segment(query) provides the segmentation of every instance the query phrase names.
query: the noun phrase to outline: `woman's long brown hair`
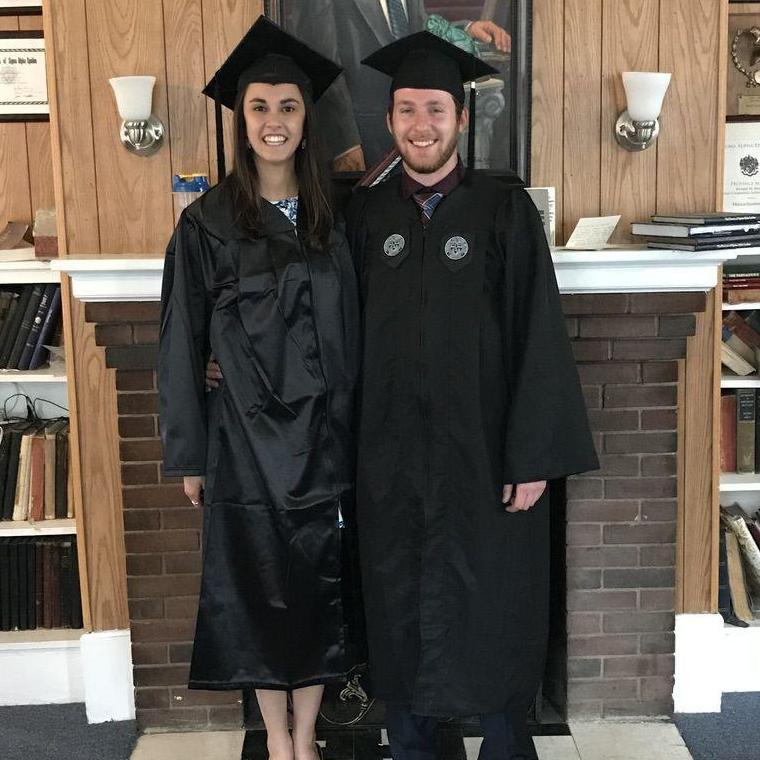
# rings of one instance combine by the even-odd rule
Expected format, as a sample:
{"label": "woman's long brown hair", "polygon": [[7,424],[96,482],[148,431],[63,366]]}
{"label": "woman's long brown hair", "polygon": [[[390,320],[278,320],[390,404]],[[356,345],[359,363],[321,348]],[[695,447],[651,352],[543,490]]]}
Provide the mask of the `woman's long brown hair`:
{"label": "woman's long brown hair", "polygon": [[[314,106],[310,95],[299,87],[305,106],[304,136],[305,146],[297,148],[295,155],[295,169],[299,192],[299,228],[303,230],[310,244],[320,248],[327,247],[333,219],[329,198],[329,182],[324,150],[321,138],[315,126]],[[263,226],[262,198],[260,192],[260,182],[253,152],[248,146],[243,104],[246,88],[242,88],[236,99],[234,109],[233,169],[229,177],[238,222],[250,233],[255,236],[261,233]]]}

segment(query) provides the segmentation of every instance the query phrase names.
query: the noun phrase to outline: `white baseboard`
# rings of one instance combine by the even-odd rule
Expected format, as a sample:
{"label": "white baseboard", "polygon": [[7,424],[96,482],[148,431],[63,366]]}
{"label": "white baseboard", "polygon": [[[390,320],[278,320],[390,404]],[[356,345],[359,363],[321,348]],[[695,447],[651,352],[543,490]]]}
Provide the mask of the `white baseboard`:
{"label": "white baseboard", "polygon": [[89,723],[135,719],[134,689],[130,630],[118,630],[90,633],[82,636],[81,642],[86,712]]}
{"label": "white baseboard", "polygon": [[51,704],[84,702],[89,723],[134,719],[135,712],[130,630],[124,630],[89,633],[39,630],[34,632],[21,632],[0,636],[0,705]]}
{"label": "white baseboard", "polygon": [[723,634],[724,622],[721,616],[716,614],[678,614],[675,619],[675,680],[673,694],[675,712],[689,713],[720,712],[722,691],[721,656],[723,645]]}

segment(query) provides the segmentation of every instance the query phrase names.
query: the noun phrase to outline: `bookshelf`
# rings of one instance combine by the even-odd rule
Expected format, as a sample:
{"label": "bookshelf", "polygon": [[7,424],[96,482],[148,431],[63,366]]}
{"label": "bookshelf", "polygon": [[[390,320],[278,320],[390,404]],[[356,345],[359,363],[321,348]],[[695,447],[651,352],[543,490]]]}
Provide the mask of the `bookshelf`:
{"label": "bookshelf", "polygon": [[737,310],[735,311],[746,310],[752,310],[760,308],[760,302],[751,302],[747,303],[735,304],[722,303],[722,310],[724,311]]}
{"label": "bookshelf", "polygon": [[721,473],[720,484],[719,489],[721,493],[760,491],[760,474],[752,473]]}
{"label": "bookshelf", "polygon": [[[8,690],[0,688],[0,704],[14,704],[19,698],[25,701],[48,701],[42,696],[44,689],[56,697],[52,701],[75,701],[82,698],[80,639],[85,630],[81,628],[41,628],[0,632],[0,669],[7,673]],[[44,418],[67,414],[55,404],[69,408],[66,367],[59,365],[30,371],[0,369],[0,410],[7,405],[9,413],[19,413],[22,406],[12,404],[11,397],[18,393],[54,402],[48,405],[43,401],[36,405],[37,413]],[[77,540],[77,519],[63,519],[0,521],[0,539],[21,538],[71,537],[72,542]],[[50,261],[34,261],[20,262],[0,262],[0,285],[23,285],[35,283],[61,283],[60,273],[51,267]],[[28,686],[26,695],[17,696],[19,687],[30,674],[36,674],[42,687]],[[85,591],[82,581],[83,563],[80,556],[80,592]]]}
{"label": "bookshelf", "polygon": [[0,522],[0,538],[20,536],[28,537],[58,535],[76,535],[77,531],[76,526],[76,519],[52,519],[40,521],[8,521]]}
{"label": "bookshelf", "polygon": [[[760,664],[755,656],[760,642],[760,619],[755,619],[748,627],[742,628],[725,623],[722,627],[722,636],[720,650],[722,692],[757,691],[760,686]],[[736,504],[750,517],[760,506],[760,473],[729,473],[719,472],[719,502],[721,506]],[[747,388],[760,389],[760,373],[740,377],[722,367],[719,390]],[[736,304],[722,303],[718,318],[722,319],[728,311],[748,311],[760,308],[760,301]],[[744,253],[739,251],[737,258],[738,263],[749,263]],[[758,262],[756,250],[748,249],[748,255]],[[719,342],[722,324],[716,325],[716,335]],[[719,281],[717,289],[722,300],[723,289]],[[721,429],[719,423],[715,429]]]}
{"label": "bookshelf", "polygon": [[6,650],[17,649],[23,649],[46,648],[52,643],[66,645],[72,642],[78,643],[83,631],[79,629],[38,629],[34,631],[22,631],[0,632],[0,646]]}
{"label": "bookshelf", "polygon": [[21,383],[25,384],[30,383],[66,383],[67,381],[65,370],[58,368],[49,368],[30,371],[12,370],[0,369],[0,383]]}
{"label": "bookshelf", "polygon": [[760,388],[760,375],[752,375],[740,376],[724,374],[721,377],[721,388]]}
{"label": "bookshelf", "polygon": [[[744,508],[749,510],[751,505],[758,504],[755,508],[760,507],[760,473],[721,473],[719,483],[720,503],[738,503]],[[729,389],[751,388],[760,389],[760,372],[744,376],[738,376],[721,366],[720,390]],[[760,267],[760,248],[748,248],[736,250],[736,263],[751,263],[756,262]],[[722,302],[720,316],[721,320],[729,310],[739,312],[760,309],[760,302],[750,302],[735,304]],[[719,340],[722,325],[718,324],[715,329]],[[719,283],[721,302],[723,297],[723,288]]]}

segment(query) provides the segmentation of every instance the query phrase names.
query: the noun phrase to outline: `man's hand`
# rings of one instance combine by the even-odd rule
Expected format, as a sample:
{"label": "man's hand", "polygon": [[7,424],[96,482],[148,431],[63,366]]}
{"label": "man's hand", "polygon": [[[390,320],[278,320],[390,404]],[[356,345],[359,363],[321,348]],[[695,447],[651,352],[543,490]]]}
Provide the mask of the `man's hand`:
{"label": "man's hand", "polygon": [[194,506],[198,506],[202,504],[203,500],[203,490],[204,478],[201,476],[185,476],[183,479],[184,492]]}
{"label": "man's hand", "polygon": [[[545,481],[522,483],[516,485],[511,505],[505,508],[507,512],[525,511],[532,507],[541,496],[545,490],[547,482]],[[512,496],[513,488],[513,484],[507,484],[503,486],[503,493],[502,502],[508,505]]]}
{"label": "man's hand", "polygon": [[335,172],[365,171],[365,160],[362,147],[358,145],[334,159],[332,166]]}
{"label": "man's hand", "polygon": [[216,361],[213,356],[211,356],[206,366],[205,377],[205,383],[207,390],[210,390],[218,388],[223,377],[219,364]]}
{"label": "man's hand", "polygon": [[467,34],[474,39],[484,43],[493,43],[498,50],[502,52],[511,52],[511,37],[504,29],[496,24],[492,21],[473,21],[466,29]]}

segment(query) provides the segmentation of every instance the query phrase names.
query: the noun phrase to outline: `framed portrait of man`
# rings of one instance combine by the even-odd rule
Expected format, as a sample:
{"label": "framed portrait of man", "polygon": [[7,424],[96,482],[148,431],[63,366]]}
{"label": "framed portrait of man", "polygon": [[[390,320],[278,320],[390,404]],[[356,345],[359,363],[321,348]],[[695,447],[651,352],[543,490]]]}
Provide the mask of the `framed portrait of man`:
{"label": "framed portrait of man", "polygon": [[[475,168],[514,173],[529,184],[530,128],[530,49],[532,0],[266,0],[265,11],[270,18],[343,67],[344,73],[320,100],[318,110],[330,157],[339,170],[368,170],[384,157],[393,146],[386,125],[390,79],[362,65],[361,61],[376,50],[408,34],[427,30],[477,55],[497,69],[498,73],[476,83],[476,108],[474,162]],[[467,159],[468,137],[466,133],[460,140],[460,154]]]}

